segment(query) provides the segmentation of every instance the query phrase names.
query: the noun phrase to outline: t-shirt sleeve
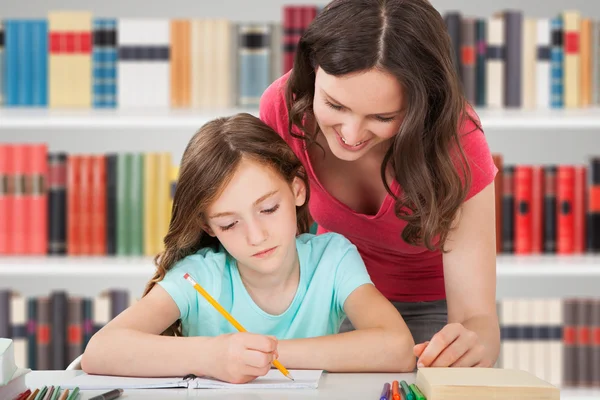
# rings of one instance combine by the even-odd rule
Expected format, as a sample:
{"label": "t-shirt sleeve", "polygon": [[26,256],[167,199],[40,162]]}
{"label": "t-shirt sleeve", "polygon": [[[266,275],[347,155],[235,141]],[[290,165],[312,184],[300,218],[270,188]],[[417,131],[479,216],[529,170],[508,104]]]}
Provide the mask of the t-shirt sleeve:
{"label": "t-shirt sleeve", "polygon": [[[493,182],[498,170],[495,164],[488,144],[484,133],[473,121],[467,120],[464,124],[463,128],[460,133],[461,144],[470,169],[471,177],[471,184],[465,201],[471,198],[480,192],[491,183]],[[470,113],[477,122],[479,117],[471,110]]]}
{"label": "t-shirt sleeve", "polygon": [[167,273],[162,281],[158,282],[167,292],[175,302],[180,312],[180,318],[183,320],[187,319],[189,315],[196,315],[199,313],[198,302],[198,293],[194,287],[183,277],[187,272],[204,288],[212,294],[215,289],[215,280],[212,272],[215,268],[212,260],[208,260],[200,255],[192,255],[180,261],[170,270]]}
{"label": "t-shirt sleeve", "polygon": [[259,118],[273,129],[281,135],[278,128],[278,110],[283,97],[280,88],[280,80],[276,80],[269,85],[262,95],[259,104]]}
{"label": "t-shirt sleeve", "polygon": [[340,313],[344,313],[344,304],[350,294],[359,287],[365,284],[372,284],[372,281],[366,269],[364,262],[355,245],[354,245],[344,238],[336,240],[336,245],[341,251],[341,256],[337,265],[335,280],[335,302]]}

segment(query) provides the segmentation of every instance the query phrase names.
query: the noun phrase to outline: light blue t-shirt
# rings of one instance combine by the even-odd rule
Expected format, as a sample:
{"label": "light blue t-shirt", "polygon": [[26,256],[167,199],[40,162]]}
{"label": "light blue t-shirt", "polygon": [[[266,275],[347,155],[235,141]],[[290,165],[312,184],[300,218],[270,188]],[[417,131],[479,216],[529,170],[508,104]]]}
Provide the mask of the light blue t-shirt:
{"label": "light blue t-shirt", "polygon": [[203,249],[177,262],[159,283],[171,296],[179,308],[184,336],[215,336],[238,331],[183,278],[187,272],[249,332],[274,336],[281,340],[285,339],[315,337],[337,333],[342,322],[346,315],[343,308],[346,298],[359,286],[372,283],[363,261],[354,245],[343,236],[335,233],[328,233],[320,235],[303,234],[297,237],[296,244],[299,257],[300,275],[298,289],[288,309],[279,315],[272,315],[265,312],[254,303],[241,280],[236,261],[222,248],[217,253],[212,249]]}

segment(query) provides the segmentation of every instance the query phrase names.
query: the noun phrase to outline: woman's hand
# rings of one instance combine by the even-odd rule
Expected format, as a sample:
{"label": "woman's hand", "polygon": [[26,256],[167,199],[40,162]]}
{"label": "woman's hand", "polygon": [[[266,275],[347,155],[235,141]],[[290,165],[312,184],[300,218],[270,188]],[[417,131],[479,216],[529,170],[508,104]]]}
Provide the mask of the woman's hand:
{"label": "woman's hand", "polygon": [[246,383],[266,374],[270,370],[272,361],[278,357],[277,350],[277,339],[274,337],[243,332],[217,336],[212,347],[213,351],[210,356],[214,361],[212,370],[208,371],[210,376],[231,383]]}
{"label": "woman's hand", "polygon": [[485,353],[485,347],[480,341],[477,333],[466,328],[461,323],[452,323],[447,325],[432,337],[430,341],[415,345],[413,351],[418,360],[417,367],[490,367],[489,363],[484,359]]}

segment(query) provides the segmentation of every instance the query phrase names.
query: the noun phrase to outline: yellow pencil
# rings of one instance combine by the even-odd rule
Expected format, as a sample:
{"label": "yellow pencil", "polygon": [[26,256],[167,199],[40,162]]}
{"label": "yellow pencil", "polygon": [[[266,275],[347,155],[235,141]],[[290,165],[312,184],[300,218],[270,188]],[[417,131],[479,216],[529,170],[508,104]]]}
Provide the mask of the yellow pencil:
{"label": "yellow pencil", "polygon": [[[198,292],[230,322],[238,331],[243,332],[247,332],[245,328],[238,322],[203,288],[187,273],[183,276]],[[282,374],[294,382],[294,379],[289,372],[279,361],[275,359],[272,363]]]}

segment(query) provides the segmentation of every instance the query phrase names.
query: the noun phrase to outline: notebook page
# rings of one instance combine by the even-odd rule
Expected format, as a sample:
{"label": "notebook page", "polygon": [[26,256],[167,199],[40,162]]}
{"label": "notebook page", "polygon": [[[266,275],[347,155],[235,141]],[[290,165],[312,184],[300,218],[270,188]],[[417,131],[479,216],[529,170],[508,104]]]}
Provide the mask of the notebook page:
{"label": "notebook page", "polygon": [[248,383],[242,384],[234,384],[206,378],[197,378],[189,386],[198,389],[242,389],[246,388],[251,389],[317,389],[323,370],[289,370],[290,374],[294,377],[295,381],[293,382],[283,375],[279,370],[271,369],[266,375],[258,378]]}
{"label": "notebook page", "polygon": [[187,387],[189,383],[180,378],[174,377],[156,378],[122,377],[118,376],[90,375],[84,373],[62,383],[60,387],[67,388],[73,388],[78,387],[82,390],[108,390],[117,388],[128,389],[167,388]]}

